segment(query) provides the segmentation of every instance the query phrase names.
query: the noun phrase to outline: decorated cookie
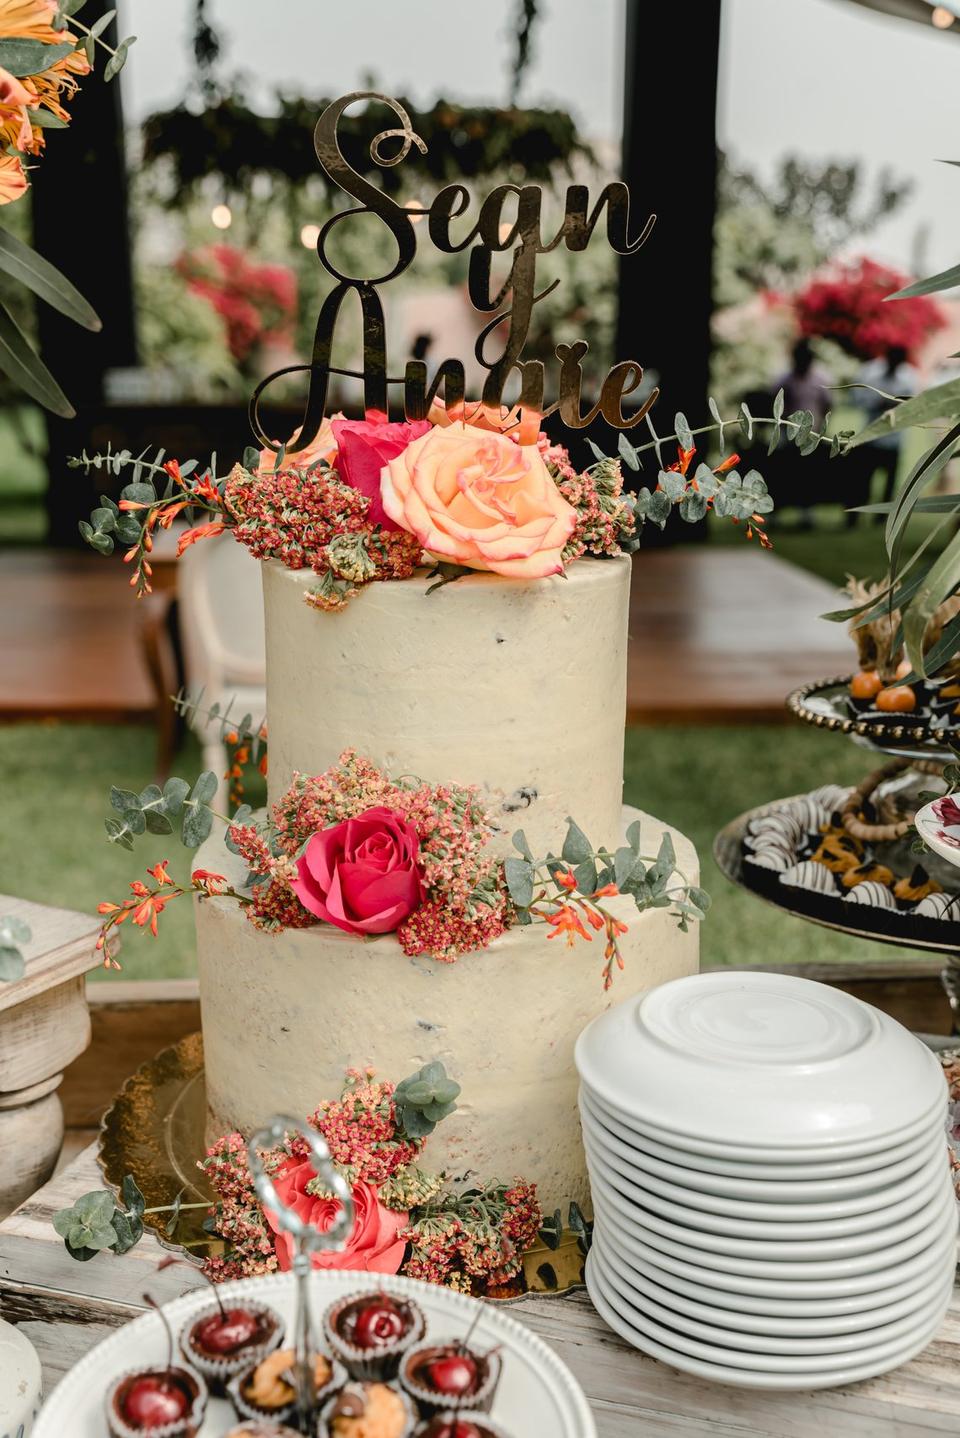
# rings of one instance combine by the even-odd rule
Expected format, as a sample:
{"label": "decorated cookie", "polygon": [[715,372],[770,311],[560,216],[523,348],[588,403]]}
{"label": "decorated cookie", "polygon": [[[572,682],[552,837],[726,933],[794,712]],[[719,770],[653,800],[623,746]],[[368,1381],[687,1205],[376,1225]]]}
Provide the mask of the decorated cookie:
{"label": "decorated cookie", "polygon": [[836,893],[836,882],[831,872],[819,863],[809,860],[805,860],[790,867],[780,874],[780,882],[791,887],[801,888],[824,894]]}
{"label": "decorated cookie", "polygon": [[845,895],[845,902],[867,905],[888,910],[896,910],[896,902],[889,887],[884,883],[873,880],[866,880],[859,883]]}

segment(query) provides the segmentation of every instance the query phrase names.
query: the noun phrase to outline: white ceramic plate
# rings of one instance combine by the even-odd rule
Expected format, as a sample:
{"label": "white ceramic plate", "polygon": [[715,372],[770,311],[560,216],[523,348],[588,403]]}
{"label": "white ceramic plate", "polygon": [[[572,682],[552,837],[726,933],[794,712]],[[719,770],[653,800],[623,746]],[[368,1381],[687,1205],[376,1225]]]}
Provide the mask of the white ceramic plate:
{"label": "white ceramic plate", "polygon": [[[314,1310],[317,1321],[331,1301],[348,1292],[372,1288],[416,1299],[426,1314],[429,1336],[464,1337],[481,1306],[484,1313],[473,1336],[480,1345],[502,1346],[503,1375],[491,1415],[511,1433],[549,1432],[555,1438],[596,1438],[595,1424],[583,1392],[565,1365],[547,1345],[498,1307],[481,1304],[453,1291],[400,1277],[338,1271],[312,1274]],[[140,1365],[166,1362],[166,1340],[159,1315],[150,1312],[123,1327],[92,1349],[63,1379],[43,1407],[31,1438],[105,1438],[104,1396],[109,1384],[120,1372]],[[253,1296],[276,1307],[292,1327],[294,1308],[293,1275],[279,1274],[223,1285],[219,1291],[225,1300]],[[206,1286],[164,1306],[176,1333],[187,1320],[210,1303]],[[236,1420],[228,1401],[213,1399],[198,1438],[220,1438]]]}
{"label": "white ceramic plate", "polygon": [[666,1306],[706,1323],[756,1335],[810,1337],[856,1333],[893,1321],[926,1305],[939,1277],[953,1272],[944,1248],[936,1265],[900,1288],[853,1298],[792,1303],[788,1300],[764,1300],[738,1294],[726,1294],[697,1285],[626,1253],[601,1231],[595,1230],[593,1242],[599,1242],[607,1257],[613,1256],[618,1269],[642,1292],[648,1284],[654,1296],[663,1295]]}
{"label": "white ceramic plate", "polygon": [[[587,1261],[586,1278],[588,1292],[598,1312],[613,1330],[640,1349],[678,1369],[712,1381],[754,1388],[806,1390],[850,1384],[891,1370],[919,1354],[935,1336],[941,1320],[933,1322],[913,1339],[904,1343],[883,1359],[864,1362],[851,1358],[845,1367],[790,1371],[785,1367],[774,1371],[737,1367],[728,1362],[707,1359],[687,1348],[675,1347],[678,1334],[639,1315],[634,1319],[625,1316],[605,1282],[602,1268],[590,1254]],[[717,1349],[716,1353],[725,1360],[727,1350]]]}
{"label": "white ceramic plate", "polygon": [[670,1238],[641,1225],[625,1223],[617,1211],[608,1206],[605,1196],[594,1195],[594,1209],[606,1225],[611,1219],[619,1234],[636,1246],[641,1256],[655,1259],[658,1253],[721,1275],[724,1287],[729,1276],[786,1282],[788,1295],[798,1285],[805,1291],[797,1296],[814,1296],[807,1292],[809,1284],[837,1282],[874,1274],[875,1280],[869,1287],[883,1286],[892,1268],[927,1251],[942,1235],[941,1223],[956,1235],[956,1203],[951,1193],[939,1217],[935,1216],[925,1228],[890,1248],[873,1253],[823,1261],[781,1262],[751,1259],[727,1254],[716,1254]]}
{"label": "white ceramic plate", "polygon": [[[776,1244],[839,1239],[877,1233],[881,1224],[886,1228],[917,1213],[940,1188],[941,1175],[948,1170],[946,1143],[934,1154],[901,1195],[876,1194],[874,1209],[849,1216],[818,1218],[813,1205],[798,1205],[810,1216],[799,1220],[784,1212],[780,1219],[776,1205],[756,1205],[713,1198],[713,1204],[726,1203],[726,1211],[708,1208],[695,1193],[650,1180],[643,1175],[629,1176],[602,1152],[587,1133],[583,1136],[593,1185],[599,1182],[614,1189],[625,1201],[676,1224],[707,1233]],[[753,1218],[751,1211],[759,1207],[769,1210],[769,1217]]]}
{"label": "white ceramic plate", "polygon": [[660,1252],[631,1238],[610,1216],[598,1214],[593,1232],[600,1232],[608,1247],[631,1263],[639,1262],[688,1285],[708,1302],[752,1312],[816,1316],[859,1311],[916,1291],[917,1286],[935,1284],[939,1271],[954,1271],[957,1255],[955,1227],[942,1226],[931,1238],[930,1247],[909,1259],[868,1274],[830,1280],[800,1281],[756,1278],[721,1272]]}
{"label": "white ceramic plate", "polygon": [[[960,827],[946,823],[935,810],[942,799],[936,799],[924,805],[916,814],[914,822],[918,833],[926,845],[940,856],[955,866],[960,866]],[[949,911],[956,917],[960,917],[960,904]]]}
{"label": "white ceramic plate", "polygon": [[602,1012],[581,1034],[576,1044],[576,1061],[582,1080],[616,1110],[661,1134],[682,1133],[691,1148],[725,1155],[729,1144],[764,1162],[804,1150],[856,1153],[861,1145],[874,1152],[880,1142],[914,1134],[938,1100],[945,1111],[945,1087],[939,1062],[915,1036],[887,1015],[840,990],[795,976],[757,971],[715,970],[670,981]]}
{"label": "white ceramic plate", "polygon": [[[654,1160],[661,1173],[652,1172],[647,1159],[638,1163],[627,1157],[608,1139],[600,1126],[588,1121],[582,1127],[584,1146],[634,1190],[644,1194],[644,1200],[653,1208],[652,1196],[695,1210],[704,1218],[700,1226],[708,1227],[706,1215],[715,1215],[724,1220],[742,1219],[770,1224],[801,1224],[805,1226],[831,1220],[863,1226],[871,1224],[878,1209],[886,1210],[926,1190],[933,1163],[947,1160],[947,1142],[939,1132],[933,1137],[925,1163],[919,1154],[916,1161],[908,1161],[906,1175],[901,1179],[842,1200],[792,1202],[788,1192],[763,1200],[704,1192],[698,1183],[698,1175],[688,1170],[672,1170],[674,1174],[683,1174],[683,1181],[668,1180],[661,1171],[670,1167]],[[623,1183],[617,1183],[621,1191],[628,1192]]]}
{"label": "white ceramic plate", "polygon": [[915,1296],[897,1316],[885,1322],[873,1322],[873,1316],[861,1315],[861,1326],[844,1333],[807,1334],[794,1330],[781,1334],[759,1333],[745,1321],[736,1327],[730,1322],[731,1314],[718,1310],[725,1323],[715,1324],[707,1311],[690,1313],[690,1305],[680,1308],[674,1295],[618,1263],[607,1251],[602,1242],[595,1242],[599,1257],[615,1291],[639,1311],[687,1336],[706,1343],[739,1349],[741,1353],[802,1357],[853,1354],[865,1359],[873,1349],[911,1337],[919,1325],[932,1320],[943,1313],[952,1289],[952,1275],[936,1289],[922,1296]]}
{"label": "white ceramic plate", "polygon": [[864,1261],[870,1266],[877,1266],[878,1258],[917,1235],[924,1236],[943,1211],[947,1202],[955,1203],[949,1171],[945,1163],[941,1180],[931,1186],[926,1201],[908,1217],[887,1225],[879,1220],[874,1230],[849,1236],[808,1241],[785,1239],[780,1241],[733,1237],[675,1223],[625,1197],[605,1182],[588,1161],[591,1179],[591,1191],[595,1203],[602,1197],[603,1205],[612,1207],[629,1231],[652,1235],[701,1251],[719,1266],[726,1266],[728,1259],[749,1262],[770,1262],[790,1268],[840,1264],[852,1261]]}
{"label": "white ceramic plate", "polygon": [[938,1121],[910,1144],[891,1149],[882,1159],[875,1155],[851,1161],[851,1173],[832,1176],[843,1164],[815,1165],[832,1171],[830,1176],[796,1180],[785,1176],[799,1171],[792,1167],[728,1163],[694,1156],[613,1127],[615,1120],[601,1113],[584,1088],[580,1090],[581,1126],[606,1148],[643,1171],[700,1192],[748,1200],[802,1203],[845,1201],[855,1197],[869,1204],[871,1195],[915,1173],[933,1142],[944,1142],[945,1127]]}

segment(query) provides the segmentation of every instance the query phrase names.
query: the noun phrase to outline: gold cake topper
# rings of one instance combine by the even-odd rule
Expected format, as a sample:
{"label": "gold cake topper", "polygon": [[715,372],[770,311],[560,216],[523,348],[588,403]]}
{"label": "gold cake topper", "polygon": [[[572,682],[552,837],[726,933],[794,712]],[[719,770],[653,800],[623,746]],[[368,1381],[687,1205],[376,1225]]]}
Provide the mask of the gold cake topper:
{"label": "gold cake topper", "polygon": [[[600,416],[615,429],[628,429],[640,422],[658,396],[655,390],[628,416],[623,415],[622,400],[640,386],[644,372],[637,361],[619,361],[605,374],[598,401],[584,413],[581,408],[582,361],[589,348],[584,340],[555,345],[559,369],[557,400],[547,404],[545,364],[522,357],[534,306],[559,286],[558,279],[536,292],[536,259],[563,244],[574,253],[585,249],[605,209],[607,242],[620,255],[634,254],[648,238],[656,218],[651,214],[635,238],[629,236],[630,195],[623,181],[607,182],[590,211],[588,187],[577,183],[567,186],[563,223],[547,242],[541,234],[542,186],[506,183],[496,186],[482,200],[476,220],[463,238],[453,238],[450,225],[472,207],[470,191],[459,181],[439,190],[427,209],[400,204],[351,167],[341,150],[337,131],[342,114],[352,103],[364,100],[381,103],[393,111],[400,124],[377,134],[370,145],[370,158],[381,167],[392,167],[404,161],[413,145],[424,154],[427,148],[400,102],[371,90],[342,96],[322,111],[313,138],[319,164],[330,180],[359,204],[332,215],[322,226],[317,241],[318,258],[336,283],[320,307],[309,364],[290,365],[261,380],[250,401],[250,422],[260,444],[278,449],[264,430],[259,413],[262,394],[280,375],[309,372],[305,413],[296,439],[284,447],[292,454],[313,442],[325,417],[330,374],[362,379],[365,410],[389,414],[389,386],[402,385],[405,418],[423,420],[442,389],[444,406],[454,417],[465,413],[465,373],[462,359],[443,358],[430,380],[425,360],[408,359],[403,376],[388,376],[385,317],[379,289],[405,271],[416,257],[417,238],[414,220],[426,218],[428,236],[435,247],[450,255],[470,249],[468,291],[474,309],[490,317],[474,343],[476,359],[487,372],[478,407],[502,424],[505,388],[514,372],[519,376],[519,397],[508,416],[522,443],[534,441],[543,418],[557,411],[567,428],[584,429]],[[395,265],[387,273],[360,278],[341,273],[326,252],[326,240],[335,226],[359,214],[374,214],[388,229],[398,250]],[[343,300],[355,293],[362,312],[363,372],[338,369],[331,364],[335,331]],[[492,275],[492,256],[513,249],[508,279],[495,286]],[[506,330],[500,354],[488,356],[487,341],[499,326]],[[516,196],[516,220],[504,221],[503,207],[509,196]]]}

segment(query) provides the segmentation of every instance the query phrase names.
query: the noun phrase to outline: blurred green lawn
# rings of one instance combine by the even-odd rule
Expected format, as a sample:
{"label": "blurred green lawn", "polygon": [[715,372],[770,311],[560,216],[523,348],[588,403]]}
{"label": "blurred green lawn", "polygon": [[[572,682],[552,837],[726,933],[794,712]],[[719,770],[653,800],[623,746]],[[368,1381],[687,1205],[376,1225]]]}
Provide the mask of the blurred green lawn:
{"label": "blurred green lawn", "polygon": [[[627,734],[625,798],[688,833],[699,849],[704,884],[715,900],[701,937],[705,964],[794,963],[880,958],[882,946],[864,943],[791,919],[727,883],[717,872],[710,852],[715,831],[745,808],[829,781],[854,781],[864,774],[865,756],[842,738],[795,726],[735,727],[632,728]],[[152,778],[153,736],[146,728],[78,725],[31,724],[0,727],[0,771],[4,776],[3,826],[0,830],[0,891],[93,913],[100,899],[122,899],[128,883],[159,859],[170,858],[172,875],[186,875],[190,858],[174,839],[145,836],[132,854],[109,844],[103,830],[110,784],[139,789]],[[161,915],[159,937],[124,926],[123,977],[144,979],[190,975],[194,970],[194,940],[189,900],[181,899]],[[192,778],[199,769],[200,751],[191,738],[178,757],[174,771]]]}

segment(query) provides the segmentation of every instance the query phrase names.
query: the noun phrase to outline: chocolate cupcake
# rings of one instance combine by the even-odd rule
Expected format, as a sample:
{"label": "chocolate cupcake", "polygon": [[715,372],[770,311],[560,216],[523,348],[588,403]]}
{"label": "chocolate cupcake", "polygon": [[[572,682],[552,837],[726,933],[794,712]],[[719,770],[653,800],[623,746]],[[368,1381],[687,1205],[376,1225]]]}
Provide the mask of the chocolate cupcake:
{"label": "chocolate cupcake", "polygon": [[390,1385],[378,1382],[353,1381],[349,1383],[322,1409],[317,1438],[410,1438],[416,1423],[416,1413],[407,1395]]}
{"label": "chocolate cupcake", "polygon": [[506,1431],[485,1414],[474,1412],[465,1412],[456,1414],[444,1413],[438,1414],[421,1424],[415,1431],[414,1438],[508,1438]]}
{"label": "chocolate cupcake", "polygon": [[[274,1351],[253,1367],[231,1378],[227,1386],[227,1392],[239,1416],[250,1420],[269,1419],[282,1426],[294,1412],[296,1405],[296,1389],[293,1381],[294,1349]],[[338,1361],[318,1352],[314,1358],[314,1377],[317,1403],[323,1403],[347,1381],[347,1375]]]}
{"label": "chocolate cupcake", "polygon": [[205,1378],[212,1392],[223,1393],[230,1378],[242,1372],[247,1372],[281,1344],[284,1332],[284,1325],[280,1315],[266,1305],[245,1299],[229,1306],[215,1303],[189,1322],[180,1333],[180,1348],[186,1361]]}
{"label": "chocolate cupcake", "polygon": [[195,1438],[203,1422],[208,1400],[208,1391],[202,1376],[174,1365],[156,1365],[126,1372],[116,1379],[107,1392],[106,1401],[107,1425],[112,1438],[183,1438]]}
{"label": "chocolate cupcake", "polygon": [[410,1299],[376,1291],[349,1295],[333,1303],[326,1311],[323,1322],[326,1339],[335,1355],[354,1379],[385,1382],[396,1377],[401,1359],[408,1349],[422,1340],[426,1329],[425,1318],[419,1306]]}
{"label": "chocolate cupcake", "polygon": [[490,1411],[500,1378],[501,1360],[496,1350],[484,1354],[459,1342],[452,1341],[445,1343],[422,1344],[405,1355],[400,1367],[400,1383],[413,1399],[424,1417],[463,1411],[486,1413]]}

